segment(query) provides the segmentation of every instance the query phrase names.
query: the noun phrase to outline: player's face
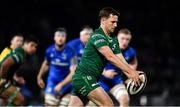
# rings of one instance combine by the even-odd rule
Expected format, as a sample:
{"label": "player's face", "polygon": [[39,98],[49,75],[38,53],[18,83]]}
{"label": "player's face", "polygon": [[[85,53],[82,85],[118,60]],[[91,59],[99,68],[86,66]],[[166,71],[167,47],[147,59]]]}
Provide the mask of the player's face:
{"label": "player's face", "polygon": [[54,40],[56,45],[61,46],[65,44],[66,38],[66,33],[64,32],[55,32]]}
{"label": "player's face", "polygon": [[23,44],[23,37],[17,36],[16,36],[11,40],[11,44],[13,48],[21,47]]}
{"label": "player's face", "polygon": [[121,49],[126,49],[127,48],[129,44],[131,39],[131,35],[122,33],[119,33],[118,36],[119,45]]}
{"label": "player's face", "polygon": [[81,32],[80,37],[81,41],[85,44],[87,43],[88,39],[89,39],[92,32],[90,31],[86,31],[82,33]]}
{"label": "player's face", "polygon": [[108,33],[113,33],[116,27],[117,27],[118,17],[119,16],[110,14],[109,18],[106,19],[105,24],[106,29]]}
{"label": "player's face", "polygon": [[37,44],[34,42],[27,42],[29,43],[25,43],[26,50],[27,54],[31,55],[35,53],[37,48]]}

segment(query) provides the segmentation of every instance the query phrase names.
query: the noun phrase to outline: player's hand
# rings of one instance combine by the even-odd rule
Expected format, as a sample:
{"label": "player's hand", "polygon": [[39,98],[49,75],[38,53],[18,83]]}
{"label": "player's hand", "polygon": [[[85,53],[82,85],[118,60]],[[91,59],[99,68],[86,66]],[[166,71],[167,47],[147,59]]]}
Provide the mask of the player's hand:
{"label": "player's hand", "polygon": [[37,81],[38,84],[40,88],[44,88],[45,86],[45,84],[42,78],[38,78]]}
{"label": "player's hand", "polygon": [[104,70],[103,73],[104,76],[111,79],[116,75],[118,74],[113,70]]}
{"label": "player's hand", "polygon": [[58,93],[58,91],[59,93],[62,88],[63,87],[61,83],[59,83],[59,84],[55,86],[54,91]]}
{"label": "player's hand", "polygon": [[132,71],[130,75],[129,73],[129,78],[133,80],[134,81],[136,86],[140,85],[140,81],[139,74],[138,72],[140,71],[133,71],[133,73]]}

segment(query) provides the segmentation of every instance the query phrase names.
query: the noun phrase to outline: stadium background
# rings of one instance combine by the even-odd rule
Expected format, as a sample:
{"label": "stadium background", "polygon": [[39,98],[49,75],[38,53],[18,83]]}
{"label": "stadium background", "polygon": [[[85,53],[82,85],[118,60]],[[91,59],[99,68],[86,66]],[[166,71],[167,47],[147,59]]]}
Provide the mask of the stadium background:
{"label": "stadium background", "polygon": [[[132,96],[131,105],[140,105],[140,100],[145,103],[147,99],[147,105],[180,105],[180,82],[180,71],[179,73],[180,65],[180,59],[179,55],[178,42],[180,38],[179,25],[179,21],[180,17],[178,9],[180,6],[177,1],[159,0],[146,0],[142,1],[136,0],[53,0],[49,1],[45,0],[4,0],[0,2],[0,50],[2,50],[5,46],[9,45],[10,36],[15,33],[22,33],[24,36],[29,35],[34,35],[39,39],[40,43],[37,54],[33,58],[30,62],[24,64],[24,68],[26,72],[23,76],[26,78],[28,87],[32,90],[35,95],[38,96],[40,91],[36,83],[36,76],[38,72],[41,63],[43,59],[45,49],[53,42],[53,33],[54,29],[60,26],[65,27],[68,32],[68,41],[79,36],[79,31],[82,26],[88,24],[94,29],[98,27],[99,24],[98,13],[101,8],[105,6],[110,6],[114,8],[119,11],[121,15],[119,19],[118,28],[126,27],[131,30],[133,35],[133,39],[131,43],[132,46],[137,49],[137,53],[139,62],[139,69],[143,70],[147,73],[148,79],[148,84],[145,90],[140,95]],[[29,66],[32,61],[34,65]]]}

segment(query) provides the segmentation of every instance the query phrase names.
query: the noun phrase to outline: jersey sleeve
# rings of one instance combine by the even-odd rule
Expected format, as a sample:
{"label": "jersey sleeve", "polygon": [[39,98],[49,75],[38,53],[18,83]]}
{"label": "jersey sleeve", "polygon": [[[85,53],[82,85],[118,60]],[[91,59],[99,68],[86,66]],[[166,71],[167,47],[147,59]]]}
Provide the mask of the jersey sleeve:
{"label": "jersey sleeve", "polygon": [[49,63],[50,59],[50,49],[48,49],[50,48],[46,49],[45,56],[45,58]]}
{"label": "jersey sleeve", "polygon": [[11,48],[10,50],[7,46],[1,53],[0,56],[0,62],[11,52]]}
{"label": "jersey sleeve", "polygon": [[106,38],[101,34],[94,34],[93,36],[92,34],[91,41],[91,42],[96,48],[97,49],[103,46],[108,46],[108,43]]}
{"label": "jersey sleeve", "polygon": [[119,43],[117,37],[115,37],[114,40],[114,47],[113,45],[114,50],[113,53],[116,54],[122,53],[121,52],[121,51],[119,47]]}

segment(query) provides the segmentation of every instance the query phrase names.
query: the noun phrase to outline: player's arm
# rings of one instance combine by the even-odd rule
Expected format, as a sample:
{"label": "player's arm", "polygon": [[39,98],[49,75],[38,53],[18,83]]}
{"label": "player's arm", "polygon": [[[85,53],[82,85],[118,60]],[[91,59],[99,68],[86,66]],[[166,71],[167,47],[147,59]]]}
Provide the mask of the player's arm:
{"label": "player's arm", "polygon": [[8,70],[15,62],[12,57],[10,57],[6,58],[1,64],[0,69],[0,77],[5,78],[7,76],[7,72]]}
{"label": "player's arm", "polygon": [[37,77],[37,81],[39,86],[42,88],[44,88],[45,85],[42,78],[43,78],[44,74],[48,71],[49,67],[49,62],[45,59],[43,62],[39,71],[39,73]]}
{"label": "player's arm", "polygon": [[112,63],[119,68],[122,69],[123,73],[125,73],[125,75],[126,75],[130,78],[132,79],[139,84],[139,76],[137,72],[134,72],[134,71],[127,63],[122,55],[123,54],[119,54],[123,57],[119,57],[113,53],[111,49],[110,50],[109,46],[103,46],[99,48],[98,47],[99,52],[106,57],[106,59]]}
{"label": "player's arm", "polygon": [[77,56],[73,56],[75,57],[71,58],[71,61],[70,72],[63,81],[60,82],[56,85],[55,90],[57,92],[59,92],[60,91],[62,87],[71,82],[72,77],[74,73],[77,66]]}

